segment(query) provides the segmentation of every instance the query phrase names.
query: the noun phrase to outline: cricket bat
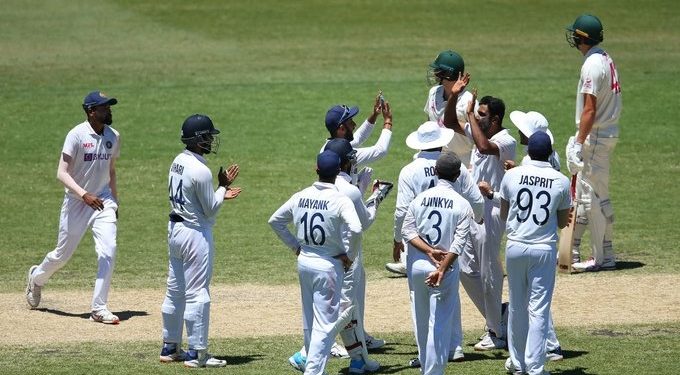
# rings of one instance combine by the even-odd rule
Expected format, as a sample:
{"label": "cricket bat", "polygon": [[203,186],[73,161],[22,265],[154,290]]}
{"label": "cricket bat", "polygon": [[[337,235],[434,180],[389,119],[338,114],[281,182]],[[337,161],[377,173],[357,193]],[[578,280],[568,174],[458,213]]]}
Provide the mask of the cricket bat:
{"label": "cricket bat", "polygon": [[577,176],[573,174],[571,181],[571,195],[574,206],[571,210],[571,216],[568,225],[561,230],[559,241],[558,254],[558,272],[567,273],[572,273],[572,261],[571,254],[576,216],[575,209],[575,197]]}

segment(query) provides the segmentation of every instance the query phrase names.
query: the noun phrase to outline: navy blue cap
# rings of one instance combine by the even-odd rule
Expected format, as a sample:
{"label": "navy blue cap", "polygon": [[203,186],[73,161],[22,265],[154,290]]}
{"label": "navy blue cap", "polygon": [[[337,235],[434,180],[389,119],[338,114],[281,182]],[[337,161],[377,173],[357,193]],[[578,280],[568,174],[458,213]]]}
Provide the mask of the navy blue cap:
{"label": "navy blue cap", "polygon": [[325,120],[325,124],[329,132],[335,131],[340,125],[354,116],[359,113],[359,109],[357,106],[351,107],[344,105],[336,105],[329,109],[327,112]]}
{"label": "navy blue cap", "polygon": [[349,141],[343,138],[336,138],[328,141],[324,149],[325,150],[329,150],[334,152],[339,155],[342,163],[347,162],[353,155],[353,150],[355,154],[356,153],[351,145]]}
{"label": "navy blue cap", "polygon": [[548,134],[544,132],[536,132],[529,137],[528,144],[528,153],[531,159],[546,160],[553,152],[550,138]]}
{"label": "navy blue cap", "polygon": [[83,105],[84,108],[89,108],[102,105],[114,105],[118,103],[116,98],[109,97],[104,93],[100,91],[92,91],[84,98]]}
{"label": "navy blue cap", "polygon": [[329,150],[325,150],[317,156],[317,172],[320,177],[325,178],[330,178],[338,175],[340,168],[340,158],[338,154],[334,152]]}

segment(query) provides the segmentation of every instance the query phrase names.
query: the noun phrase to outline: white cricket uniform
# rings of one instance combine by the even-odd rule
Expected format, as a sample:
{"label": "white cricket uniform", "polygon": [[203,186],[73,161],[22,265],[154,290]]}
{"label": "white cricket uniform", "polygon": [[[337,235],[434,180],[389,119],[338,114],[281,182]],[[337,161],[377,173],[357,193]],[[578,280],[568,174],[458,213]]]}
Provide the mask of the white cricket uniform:
{"label": "white cricket uniform", "polygon": [[[548,324],[548,331],[546,339],[546,351],[548,352],[553,351],[561,347],[555,331],[553,318],[551,313]],[[557,152],[553,150],[553,152],[550,156],[548,161],[553,169],[559,172],[560,168],[559,156]],[[533,162],[532,161],[531,158],[526,154],[522,160],[521,165],[527,165]],[[500,200],[500,194],[498,194]]]}
{"label": "white cricket uniform", "polygon": [[596,96],[596,110],[593,128],[583,144],[582,153],[584,165],[582,172],[578,174],[576,194],[578,204],[574,239],[574,252],[579,255],[581,239],[587,224],[591,232],[591,244],[593,256],[598,266],[605,262],[614,261],[614,253],[612,241],[614,214],[609,195],[609,172],[610,158],[618,140],[619,132],[618,124],[622,107],[621,89],[615,64],[609,55],[598,46],[594,46],[586,53],[578,84],[575,117],[577,130],[579,125],[584,103],[583,94],[590,94]]}
{"label": "white cricket uniform", "polygon": [[[460,316],[456,317],[454,313],[456,304],[460,304],[458,291],[459,279],[459,269],[457,259],[447,272],[439,287],[428,287],[425,281],[427,275],[437,269],[427,255],[409,244],[407,260],[407,269],[415,337],[418,348],[422,374],[443,374],[447,363],[450,350],[454,319],[460,320]],[[433,247],[460,255],[469,241],[470,222],[473,218],[473,212],[469,202],[456,192],[452,183],[446,180],[439,180],[436,186],[416,196],[408,208],[403,227],[403,239],[409,241],[419,236]]]}
{"label": "white cricket uniform", "polygon": [[[352,321],[340,333],[345,347],[352,358],[359,358],[365,346],[364,327],[364,320],[366,283],[365,272],[363,264],[363,253],[361,236],[353,236],[346,225],[343,231],[343,241],[347,252],[353,263],[349,270],[344,274],[340,306],[340,313],[355,305]],[[366,207],[359,189],[351,183],[351,176],[341,171],[336,179],[336,188],[344,195],[350,198],[358,215],[363,231],[366,231],[375,220],[376,216],[376,206]]]}
{"label": "white cricket uniform", "polygon": [[98,135],[92,128],[89,122],[85,121],[71,129],[67,135],[61,153],[70,156],[69,173],[76,183],[86,191],[95,195],[103,201],[104,209],[100,211],[92,209],[74,192],[66,188],[61,210],[57,244],[54,250],[48,253],[33,274],[34,284],[40,286],[45,285],[53,274],[67,263],[75,251],[87,228],[91,226],[97,255],[98,268],[91,307],[93,311],[107,309],[108,294],[115,262],[117,243],[117,223],[116,212],[118,205],[110,188],[110,170],[111,162],[119,157],[120,151],[119,133],[109,126],[105,126],[102,134]]}
{"label": "white cricket uniform", "polygon": [[[473,259],[467,259],[466,254],[462,257],[461,262],[469,265],[467,273],[464,268],[461,277],[462,284],[473,302],[485,318],[487,327],[491,330],[501,339],[504,335],[505,330],[502,326],[502,315],[501,310],[502,302],[503,268],[499,257],[501,238],[505,228],[505,224],[500,218],[500,204],[485,198],[484,221],[483,225],[472,224],[471,229],[474,255]],[[472,152],[471,165],[472,178],[475,183],[486,180],[494,191],[498,191],[502,179],[505,173],[503,162],[507,160],[514,160],[516,153],[516,140],[508,133],[507,129],[503,129],[488,140],[495,143],[499,150],[499,156],[482,154],[476,149]]]}
{"label": "white cricket uniform", "polygon": [[[444,115],[447,102],[444,98],[444,86],[440,85],[436,85],[430,89],[424,110],[427,115],[429,120],[437,122],[441,127],[445,127],[444,122]],[[453,138],[444,149],[454,152],[460,159],[463,165],[469,168],[471,153],[474,147],[474,142],[469,138],[459,133],[455,133]],[[468,105],[473,99],[472,94],[468,91],[462,91],[459,95],[456,105],[456,110],[457,120],[461,123],[468,124],[467,109]]]}
{"label": "white cricket uniform", "polygon": [[[357,181],[359,173],[359,169],[368,165],[382,158],[387,155],[391,140],[392,132],[390,129],[382,129],[380,136],[373,146],[364,147],[360,147],[370,136],[374,128],[375,124],[366,120],[358,127],[354,133],[354,138],[350,143],[356,152],[357,164],[352,168],[351,175],[353,182],[357,184],[363,194],[370,183],[371,172],[368,173],[364,181]],[[320,151],[323,152],[327,144],[332,139],[326,139]]]}
{"label": "white cricket uniform", "polygon": [[[305,374],[322,374],[335,337],[334,326],[339,314],[344,272],[342,262],[336,257],[346,253],[344,238],[349,238],[350,244],[354,236],[360,236],[362,228],[358,215],[351,200],[338,191],[334,184],[319,182],[315,182],[312,186],[296,193],[270,217],[269,224],[285,244],[294,251],[299,247],[298,268],[302,302],[304,342],[307,354]],[[296,231],[295,237],[286,227],[289,222],[295,223]],[[342,236],[345,229],[349,235]]]}
{"label": "white cricket uniform", "polygon": [[173,161],[169,169],[168,182],[168,190],[171,212],[168,228],[168,244],[169,266],[166,295],[161,309],[163,320],[163,340],[167,343],[181,343],[183,326],[186,325],[189,349],[197,350],[207,349],[208,343],[210,304],[211,300],[209,289],[213,266],[214,248],[212,229],[218,212],[224,200],[226,188],[218,187],[214,192],[212,174],[202,156],[185,149]]}
{"label": "white cricket uniform", "polygon": [[569,179],[553,169],[549,162],[531,161],[523,165],[509,170],[503,179],[500,190],[501,198],[509,203],[507,226],[506,262],[509,290],[508,345],[511,359],[516,368],[527,374],[543,374],[545,360],[546,341],[550,317],[550,308],[555,281],[556,250],[558,222],[557,212],[571,208],[570,185]]}
{"label": "white cricket uniform", "polygon": [[[417,153],[415,159],[401,170],[398,183],[394,224],[394,241],[402,241],[402,227],[404,218],[409,205],[418,194],[436,185],[438,180],[435,171],[436,161],[441,153],[437,151],[422,151]],[[453,185],[455,191],[465,198],[472,206],[475,221],[481,221],[484,210],[484,200],[466,167],[461,164],[460,175]],[[458,303],[454,304],[454,312],[453,331],[453,336],[451,343],[453,351],[458,346],[462,346],[463,335],[460,317],[461,315],[459,298],[457,294]],[[467,270],[474,257],[471,238],[468,238],[468,242],[463,251],[467,255],[463,257],[468,261],[460,265],[461,269]],[[406,247],[401,261],[405,263],[409,247]]]}

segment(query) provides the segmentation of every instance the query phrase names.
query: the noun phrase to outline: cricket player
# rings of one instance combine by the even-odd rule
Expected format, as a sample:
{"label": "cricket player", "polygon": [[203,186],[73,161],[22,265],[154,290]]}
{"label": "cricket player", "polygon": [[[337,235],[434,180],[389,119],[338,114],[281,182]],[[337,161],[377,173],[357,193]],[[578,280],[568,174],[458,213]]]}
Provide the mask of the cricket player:
{"label": "cricket player", "polygon": [[[552,134],[548,128],[549,125],[547,120],[541,113],[533,111],[528,112],[514,111],[510,113],[511,122],[519,129],[520,144],[524,146],[526,153],[522,160],[521,165],[526,165],[531,163],[531,159],[528,153],[528,140],[530,136],[538,132],[544,132],[549,136],[552,146],[554,142]],[[552,316],[550,316],[548,333],[546,343],[546,354],[548,360],[555,361],[563,360],[563,355],[561,347],[555,331]],[[495,203],[500,204],[501,200],[500,195],[494,192],[486,181],[479,183],[480,192],[485,196],[492,196]],[[559,155],[554,149],[547,160],[553,169],[559,172],[560,168]],[[505,166],[506,170],[514,168],[515,164],[513,160],[505,160]]]}
{"label": "cricket player", "polygon": [[[213,268],[214,248],[212,228],[224,200],[236,198],[242,189],[229,187],[238,174],[240,168],[234,164],[225,171],[220,168],[218,175],[218,188],[213,190],[212,174],[203,155],[217,152],[219,140],[216,136],[220,133],[208,116],[194,113],[185,120],[181,129],[181,140],[186,146],[185,150],[177,155],[169,168],[168,185],[168,196],[171,208],[168,225],[168,247],[169,263],[166,295],[161,308],[163,323],[163,345],[159,360],[164,363],[183,361],[186,367],[226,367],[226,361],[211,356],[208,352],[208,340],[211,298],[209,288]],[[181,350],[182,330],[186,324],[189,351],[185,352]]]}
{"label": "cricket player", "polygon": [[555,281],[555,266],[557,259],[557,229],[567,226],[571,203],[569,179],[552,167],[548,159],[552,153],[551,139],[546,132],[536,132],[529,138],[528,151],[531,161],[508,171],[502,181],[500,190],[501,202],[501,219],[507,222],[506,264],[508,277],[509,293],[508,345],[510,356],[505,366],[508,371],[530,374],[544,374],[544,365],[546,358],[546,340],[548,332],[550,316],[550,308]]}
{"label": "cricket player", "polygon": [[[362,226],[351,199],[339,192],[334,183],[340,171],[340,156],[332,151],[325,151],[317,155],[317,173],[320,180],[309,187],[295,194],[270,217],[269,223],[280,238],[297,256],[302,302],[304,342],[307,356],[304,360],[304,374],[323,374],[336,333],[335,326],[339,316],[341,295],[344,273],[350,270],[352,264],[344,244],[345,238],[351,243],[356,240],[352,237],[361,236]],[[296,235],[292,234],[286,226],[291,222],[295,223]],[[346,229],[347,237],[343,238],[343,233]]]}
{"label": "cricket player", "polygon": [[[357,162],[350,174],[352,178],[352,183],[358,186],[361,192],[365,193],[371,181],[372,170],[368,165],[382,158],[387,155],[392,135],[392,116],[390,104],[383,99],[381,92],[376,98],[371,115],[357,128],[353,119],[359,112],[359,107],[349,107],[345,105],[336,105],[328,109],[325,120],[325,124],[330,136],[326,141],[321,149],[323,151],[327,142],[335,138],[343,138],[348,140],[356,151]],[[379,114],[383,115],[383,129],[377,141],[373,146],[365,147],[360,147],[371,135]]]}
{"label": "cricket player", "polygon": [[[577,91],[575,119],[577,130],[576,134],[568,143],[566,153],[570,172],[578,176],[576,188],[576,221],[572,253],[573,269],[577,271],[592,271],[616,269],[615,256],[612,242],[613,232],[614,213],[609,194],[609,170],[610,158],[618,140],[619,132],[618,124],[622,107],[621,88],[618,74],[613,60],[599,45],[603,40],[603,25],[596,16],[585,14],[578,17],[573,24],[567,28],[567,42],[585,57],[581,70]],[[592,257],[585,262],[580,262],[580,243],[587,226],[591,234]]]}
{"label": "cricket player", "polygon": [[[417,156],[412,162],[402,168],[399,177],[395,214],[393,256],[395,263],[390,263],[386,266],[387,270],[397,273],[406,273],[406,263],[407,255],[404,251],[402,232],[403,221],[409,205],[418,194],[437,185],[438,180],[435,171],[436,160],[440,155],[443,147],[451,141],[454,132],[450,129],[440,127],[436,122],[428,121],[420,126],[417,131],[411,133],[406,140],[407,146],[418,151]],[[455,190],[473,206],[474,220],[481,221],[483,213],[484,200],[467,169],[461,165],[460,173],[453,185]],[[459,319],[454,319],[453,335],[450,361],[461,361],[464,357],[462,346],[462,329]],[[454,305],[454,315],[460,317],[460,302]],[[415,359],[410,362],[411,367],[420,367],[419,359]],[[470,253],[471,244],[464,249]],[[455,298],[460,298],[457,294]]]}
{"label": "cricket player", "polygon": [[415,335],[419,353],[418,357],[422,374],[443,374],[450,354],[453,319],[461,319],[453,315],[456,305],[461,303],[458,296],[459,272],[457,258],[469,241],[470,225],[473,218],[472,209],[468,201],[455,191],[453,186],[461,171],[461,162],[453,152],[443,152],[436,160],[435,173],[438,177],[437,185],[417,195],[408,208],[403,225],[402,234],[408,244],[407,267]]}
{"label": "cricket player", "polygon": [[[447,50],[439,53],[435,60],[429,65],[428,80],[432,86],[429,91],[427,100],[424,109],[429,121],[435,121],[441,126],[453,129],[456,133],[451,142],[444,148],[457,154],[460,158],[462,163],[466,168],[470,168],[470,157],[474,144],[466,135],[463,129],[464,125],[469,122],[466,110],[468,105],[472,99],[472,94],[463,87],[453,88],[459,77],[465,73],[465,66],[463,58],[453,50]],[[456,110],[456,116],[444,117],[446,107],[450,98],[454,98],[453,102]]]}
{"label": "cricket player", "polygon": [[[382,158],[387,155],[392,135],[392,116],[390,104],[385,100],[380,92],[376,97],[371,114],[358,129],[353,119],[359,112],[359,107],[349,107],[345,105],[337,105],[330,108],[326,113],[325,124],[330,136],[325,142],[320,152],[324,150],[328,142],[334,139],[347,139],[356,151],[356,162],[352,167],[350,174],[352,184],[356,185],[363,195],[371,183],[373,170],[368,165]],[[379,114],[383,115],[383,129],[379,138],[373,146],[365,147],[357,147],[364,143],[371,134]],[[385,345],[385,340],[374,337],[364,331],[367,349],[377,349]],[[349,357],[347,351],[341,345],[334,345],[330,354],[336,357]]]}
{"label": "cricket player", "polygon": [[[360,236],[350,237],[346,227],[343,233],[343,242],[352,265],[344,275],[340,305],[340,317],[336,323],[336,328],[340,333],[344,346],[344,350],[351,359],[349,368],[351,373],[361,373],[377,371],[380,367],[379,362],[369,359],[363,326],[366,283],[363,261],[363,250]],[[340,156],[340,172],[336,178],[335,185],[341,193],[351,199],[364,231],[373,223],[376,217],[376,211],[379,204],[366,205],[357,186],[351,184],[350,172],[356,163],[356,152],[347,139],[337,138],[327,142],[325,149],[332,151]],[[289,363],[297,370],[304,371],[306,354],[305,347],[289,358]]]}
{"label": "cricket player", "polygon": [[111,127],[112,122],[111,106],[117,104],[117,99],[106,95],[100,91],[94,91],[85,96],[82,106],[88,119],[70,130],[66,137],[59,160],[57,178],[66,188],[61,210],[57,244],[54,250],[48,253],[40,265],[34,265],[29,268],[26,295],[28,305],[32,308],[37,308],[40,302],[42,289],[52,275],[66,264],[72,256],[88,227],[92,228],[98,265],[91,308],[90,321],[110,324],[118,324],[120,319],[108,309],[107,303],[116,254],[118,197],[115,163],[120,154],[120,142],[119,133]]}
{"label": "cricket player", "polygon": [[[494,203],[493,196],[486,196],[483,225],[473,224],[471,228],[474,255],[471,257],[465,256],[461,258],[461,281],[472,301],[486,320],[487,331],[474,346],[475,350],[482,351],[504,348],[506,346],[502,302],[503,269],[500,260],[500,244],[505,224],[500,218],[500,204]],[[505,171],[503,161],[515,159],[516,142],[502,125],[505,112],[505,104],[501,99],[488,96],[481,98],[476,114],[475,107],[477,93],[474,89],[472,93],[473,99],[468,104],[467,111],[469,122],[464,129],[465,133],[476,144],[470,160],[473,181],[479,184],[485,180],[494,190],[498,190]],[[456,104],[450,101],[446,106],[445,117],[456,117]],[[467,84],[470,78],[469,74],[460,75],[459,81]]]}

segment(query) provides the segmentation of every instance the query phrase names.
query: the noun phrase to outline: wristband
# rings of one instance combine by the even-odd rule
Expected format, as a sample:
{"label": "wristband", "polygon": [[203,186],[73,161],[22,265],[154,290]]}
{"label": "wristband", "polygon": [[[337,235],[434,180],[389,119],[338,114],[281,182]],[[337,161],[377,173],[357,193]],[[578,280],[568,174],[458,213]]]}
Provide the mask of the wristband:
{"label": "wristband", "polygon": [[493,200],[495,192],[493,191],[491,191],[487,196],[487,197],[489,200]]}

